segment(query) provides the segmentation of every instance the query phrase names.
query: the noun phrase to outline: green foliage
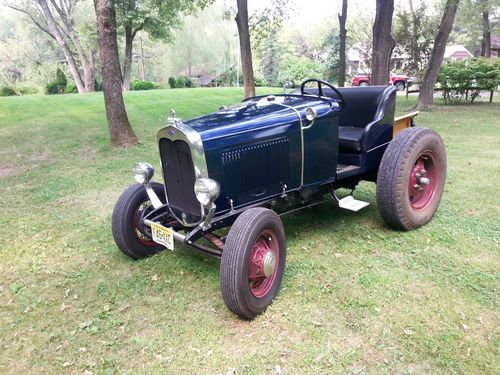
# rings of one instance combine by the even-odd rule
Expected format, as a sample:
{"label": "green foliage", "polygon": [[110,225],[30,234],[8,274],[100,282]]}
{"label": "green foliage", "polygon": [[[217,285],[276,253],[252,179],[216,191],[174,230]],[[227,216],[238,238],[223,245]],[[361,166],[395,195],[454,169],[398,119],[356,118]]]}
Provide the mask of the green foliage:
{"label": "green foliage", "polygon": [[73,93],[78,93],[78,90],[76,85],[75,84],[71,84],[67,86],[64,92],[64,93],[68,94]]}
{"label": "green foliage", "polygon": [[[472,104],[479,95],[481,90],[496,90],[500,83],[500,60],[479,58],[477,59],[449,62],[442,66],[437,81],[440,87],[444,89],[443,94],[446,103],[456,103],[468,99]],[[469,94],[467,99],[467,91]]]}
{"label": "green foliage", "polygon": [[14,96],[16,95],[16,91],[12,88],[8,86],[4,86],[0,88],[0,96]]}
{"label": "green foliage", "polygon": [[157,89],[158,87],[157,83],[146,81],[135,80],[131,82],[131,90],[136,90],[134,91],[143,90],[148,90]]}
{"label": "green foliage", "polygon": [[94,85],[95,91],[103,91],[103,84],[102,80],[95,79],[94,81]]}
{"label": "green foliage", "polygon": [[283,81],[287,80],[291,82],[295,86],[299,85],[302,81],[308,78],[321,78],[323,75],[324,67],[320,63],[312,61],[312,60],[306,57],[302,57],[290,55],[284,59],[281,65],[281,78]]}
{"label": "green foliage", "polygon": [[420,75],[425,68],[432,51],[432,46],[434,39],[434,35],[439,24],[439,15],[431,15],[425,2],[421,1],[413,11],[409,10],[398,10],[395,15],[394,24],[394,37],[396,44],[395,51],[401,54],[405,54],[409,56],[408,65],[406,69],[406,73],[412,75]]}
{"label": "green foliage", "polygon": [[37,94],[39,91],[39,87],[31,85],[23,85],[18,88],[18,91],[20,95],[28,95]]}
{"label": "green foliage", "polygon": [[168,83],[171,89],[172,88],[176,88],[176,79],[172,76],[168,78]]}
{"label": "green foliage", "polygon": [[58,67],[56,72],[56,76],[55,81],[48,83],[45,88],[45,92],[50,95],[53,94],[60,94],[64,93],[67,86],[67,79],[64,73],[60,67]]}
{"label": "green foliage", "polygon": [[[236,68],[233,66],[225,71],[215,79],[215,82],[217,86],[221,86],[225,87],[230,86],[236,86],[238,80]],[[241,71],[239,74],[239,82],[242,83],[243,81],[243,77]]]}
{"label": "green foliage", "polygon": [[149,34],[153,39],[160,39],[168,41],[172,40],[172,29],[180,25],[179,15],[183,13],[186,14],[192,14],[196,13],[197,9],[202,9],[211,4],[214,0],[172,0],[168,1],[148,0],[115,0],[115,6],[117,13],[117,23],[119,27],[128,28],[133,32],[137,30],[142,30]]}
{"label": "green foliage", "polygon": [[271,86],[279,85],[280,81],[280,66],[285,50],[285,49],[281,44],[277,34],[272,33],[262,42],[260,51],[261,59],[260,63],[262,75],[267,84]]}
{"label": "green foliage", "polygon": [[332,29],[327,35],[323,43],[323,49],[325,52],[325,57],[322,61],[324,65],[325,69],[325,77],[327,81],[332,82],[336,82],[338,79],[338,73],[340,60],[339,59],[339,39],[338,30]]}
{"label": "green foliage", "polygon": [[253,47],[257,49],[261,49],[264,42],[274,35],[275,36],[279,34],[283,26],[284,21],[288,18],[293,9],[291,7],[289,0],[274,0],[271,6],[265,8],[249,17],[249,27],[253,42]]}
{"label": "green foliage", "polygon": [[169,77],[168,81],[170,88],[189,88],[194,87],[194,84],[190,78],[185,76],[181,76],[177,78],[173,77]]}

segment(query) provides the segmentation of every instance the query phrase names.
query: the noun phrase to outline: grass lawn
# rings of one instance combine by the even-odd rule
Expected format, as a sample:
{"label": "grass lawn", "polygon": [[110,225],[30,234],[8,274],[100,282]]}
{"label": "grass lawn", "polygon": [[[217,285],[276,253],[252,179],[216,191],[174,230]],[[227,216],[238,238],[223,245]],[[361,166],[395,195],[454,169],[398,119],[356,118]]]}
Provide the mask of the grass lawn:
{"label": "grass lawn", "polygon": [[[499,305],[500,267],[500,103],[451,106],[438,105],[433,111],[418,115],[418,123],[439,130],[448,149],[448,178],[443,200],[434,221],[415,232],[395,232],[385,227],[377,211],[374,184],[362,183],[356,196],[372,204],[357,214],[339,209],[332,203],[283,217],[288,240],[288,259],[280,295],[267,312],[251,322],[238,319],[227,310],[219,293],[219,262],[183,248],[134,263],[115,248],[110,229],[112,206],[123,189],[132,182],[131,167],[134,161],[147,160],[158,166],[156,132],[165,122],[169,108],[175,108],[180,118],[194,117],[240,100],[240,89],[181,89],[126,93],[126,102],[131,122],[143,144],[130,150],[110,150],[101,94],[0,98],[0,354],[0,374],[269,374],[273,373],[434,374],[495,374],[500,367],[500,316]],[[398,112],[415,102],[399,97]]]}

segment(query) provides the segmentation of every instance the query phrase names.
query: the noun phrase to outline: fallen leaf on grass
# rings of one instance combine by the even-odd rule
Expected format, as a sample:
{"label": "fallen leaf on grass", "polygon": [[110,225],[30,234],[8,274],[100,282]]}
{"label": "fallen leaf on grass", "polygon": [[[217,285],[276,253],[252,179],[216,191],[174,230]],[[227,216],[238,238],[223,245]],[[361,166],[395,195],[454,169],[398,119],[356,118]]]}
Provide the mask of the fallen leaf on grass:
{"label": "fallen leaf on grass", "polygon": [[403,329],[403,333],[408,336],[413,334],[415,332],[411,329]]}
{"label": "fallen leaf on grass", "polygon": [[154,282],[158,281],[158,274],[157,276],[156,274],[152,276],[151,280]]}

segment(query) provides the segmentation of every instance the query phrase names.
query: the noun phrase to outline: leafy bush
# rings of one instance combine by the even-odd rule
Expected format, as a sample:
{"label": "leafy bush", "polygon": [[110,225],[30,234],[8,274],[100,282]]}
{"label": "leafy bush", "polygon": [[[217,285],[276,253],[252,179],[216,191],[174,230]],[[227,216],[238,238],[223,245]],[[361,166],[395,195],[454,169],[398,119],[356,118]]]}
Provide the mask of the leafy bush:
{"label": "leafy bush", "polygon": [[135,80],[131,82],[131,90],[150,90],[158,88],[158,85],[153,82],[145,81]]}
{"label": "leafy bush", "polygon": [[324,68],[321,64],[310,59],[306,57],[290,56],[283,60],[281,67],[281,79],[290,81],[294,85],[298,85],[304,80],[312,77],[316,78],[317,77],[321,78],[323,75]]}
{"label": "leafy bush", "polygon": [[472,59],[462,61],[448,62],[442,66],[439,74],[437,83],[444,89],[443,94],[446,103],[455,103],[469,99],[471,103],[479,96],[482,89],[487,91],[496,90],[500,83],[500,61],[497,59]]}
{"label": "leafy bush", "polygon": [[258,87],[262,87],[266,86],[266,81],[262,78],[257,77],[256,79],[255,77],[254,83],[255,81],[255,86]]}
{"label": "leafy bush", "polygon": [[5,86],[0,88],[0,96],[15,96],[16,94],[15,90],[12,88],[8,86]]}
{"label": "leafy bush", "polygon": [[64,93],[67,86],[67,80],[65,75],[63,71],[58,67],[56,72],[56,76],[55,81],[48,83],[45,88],[46,94],[59,94]]}
{"label": "leafy bush", "polygon": [[76,85],[75,84],[71,84],[67,86],[64,92],[67,94],[72,93],[78,93],[78,90]]}
{"label": "leafy bush", "polygon": [[26,85],[28,86],[20,86],[18,90],[20,95],[26,95],[37,94],[39,91],[39,87]]}
{"label": "leafy bush", "polygon": [[169,83],[170,88],[176,88],[176,86],[177,82],[175,78],[171,76],[168,80],[168,85]]}
{"label": "leafy bush", "polygon": [[103,84],[102,80],[95,79],[94,82],[94,87],[95,91],[103,91]]}
{"label": "leafy bush", "polygon": [[189,88],[194,87],[194,84],[190,78],[185,76],[181,76],[177,78],[173,77],[169,77],[168,82],[170,87],[173,88]]}

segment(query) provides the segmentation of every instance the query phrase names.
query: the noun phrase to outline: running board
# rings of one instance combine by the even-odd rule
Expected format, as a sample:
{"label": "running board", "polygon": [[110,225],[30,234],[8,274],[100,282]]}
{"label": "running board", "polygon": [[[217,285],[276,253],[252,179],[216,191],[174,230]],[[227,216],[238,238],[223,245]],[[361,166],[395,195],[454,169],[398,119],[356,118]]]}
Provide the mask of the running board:
{"label": "running board", "polygon": [[345,209],[356,212],[369,205],[369,202],[365,202],[363,201],[357,200],[351,195],[348,196],[343,198],[339,200],[338,199],[338,203],[339,207]]}

